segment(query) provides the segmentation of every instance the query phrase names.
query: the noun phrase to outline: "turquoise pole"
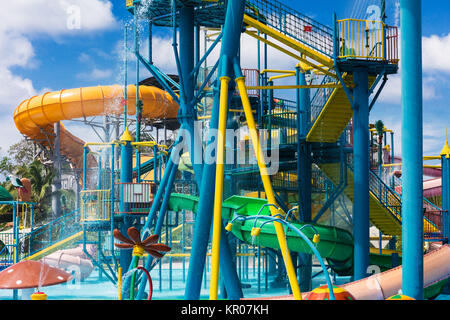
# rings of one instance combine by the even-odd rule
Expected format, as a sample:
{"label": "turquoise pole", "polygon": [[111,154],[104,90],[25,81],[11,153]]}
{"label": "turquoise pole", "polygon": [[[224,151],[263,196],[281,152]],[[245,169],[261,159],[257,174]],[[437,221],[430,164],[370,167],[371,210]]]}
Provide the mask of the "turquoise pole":
{"label": "turquoise pole", "polygon": [[[306,140],[306,136],[308,132],[309,124],[309,120],[308,116],[310,112],[310,89],[297,89],[298,108],[297,109],[297,124],[299,129],[297,133],[298,146],[297,147],[297,170],[298,196],[299,220],[302,222],[311,222],[312,218],[311,205],[312,207],[311,181],[312,177],[311,168],[311,146]],[[301,292],[306,292],[311,290],[312,262],[312,254],[298,254],[299,276],[299,284]],[[298,65],[296,69],[297,73],[297,85],[307,85],[306,74]]]}
{"label": "turquoise pole", "polygon": [[369,230],[370,226],[369,217],[369,113],[368,90],[368,70],[364,67],[356,67],[353,74],[355,86],[354,91],[353,115],[354,157],[354,191],[355,193],[353,207],[353,225],[354,247],[354,276],[355,280],[359,280],[367,276],[367,269],[369,265]]}
{"label": "turquoise pole", "polygon": [[[215,178],[215,161],[203,164],[203,171],[200,191],[199,206],[195,223],[192,247],[185,292],[185,299],[190,300],[196,300],[200,298],[201,285],[210,233],[214,199],[211,195],[211,188],[214,184]],[[227,4],[227,8],[223,33],[220,63],[218,71],[218,77],[225,76],[233,76],[232,64],[233,58],[237,56],[239,46],[240,35],[242,30],[245,1],[241,0],[229,0]],[[217,130],[218,126],[219,103],[220,95],[217,86],[214,90],[214,100],[210,123],[210,132],[207,143],[209,145],[216,143],[211,132]],[[230,299],[239,299],[242,295],[238,281],[236,272],[232,272],[231,268],[227,268],[231,277],[226,279],[230,289],[227,293]],[[229,259],[225,262],[232,263]],[[221,264],[221,270],[225,271]],[[221,262],[225,259],[221,258]],[[207,157],[212,155],[205,155]]]}
{"label": "turquoise pole", "polygon": [[444,210],[443,215],[443,222],[444,234],[448,239],[450,232],[450,221],[449,217],[450,207],[450,153],[448,153],[450,149],[448,149],[447,154],[441,153],[442,173],[442,209]]}
{"label": "turquoise pole", "polygon": [[[139,36],[138,27],[139,21],[138,10],[139,2],[135,2],[134,11],[134,50],[136,57],[136,116],[135,114],[136,120],[136,139],[135,137],[136,142],[140,142],[141,112],[142,114],[141,107],[141,102],[139,98],[139,80],[140,82],[139,53],[140,50],[139,45]],[[136,159],[137,177],[136,181],[140,183],[141,177],[141,154],[139,148],[136,148]]]}
{"label": "turquoise pole", "polygon": [[424,299],[423,276],[423,187],[423,119],[422,110],[423,106],[422,83],[422,33],[421,0],[400,0],[401,40],[401,59],[400,57],[402,80],[402,160],[403,164],[402,169],[403,173],[402,178],[403,182],[402,191],[402,225],[403,257],[402,290],[404,294],[415,299]]}
{"label": "turquoise pole", "polygon": [[[133,149],[130,141],[121,141],[125,143],[121,145],[121,157],[120,180],[121,184],[120,186],[122,196],[124,188],[123,183],[127,183],[132,182],[132,173],[133,165],[132,167]],[[132,250],[120,250],[120,265],[123,269],[124,272],[127,272],[131,262],[132,254]],[[131,219],[126,214],[122,213],[123,217],[123,222],[120,231],[126,236],[128,228],[131,226]],[[120,200],[122,212],[128,212],[128,205],[122,201],[124,201],[123,196]]]}
{"label": "turquoise pole", "polygon": [[128,80],[127,70],[128,66],[128,49],[127,45],[128,37],[128,24],[125,24],[124,33],[124,131],[127,127],[127,109],[128,101],[127,103],[128,93],[127,86]]}
{"label": "turquoise pole", "polygon": [[196,108],[195,97],[195,84],[193,71],[195,67],[195,41],[194,8],[186,6],[179,9],[179,37],[180,59],[180,69],[182,74],[180,77],[181,81],[180,86],[183,92],[180,96],[180,107],[177,118],[188,133],[187,137],[190,138],[190,141],[183,141],[189,152],[193,169],[195,173],[194,177],[197,183],[200,185],[202,175],[201,152],[201,139],[198,130],[195,130],[195,112]]}

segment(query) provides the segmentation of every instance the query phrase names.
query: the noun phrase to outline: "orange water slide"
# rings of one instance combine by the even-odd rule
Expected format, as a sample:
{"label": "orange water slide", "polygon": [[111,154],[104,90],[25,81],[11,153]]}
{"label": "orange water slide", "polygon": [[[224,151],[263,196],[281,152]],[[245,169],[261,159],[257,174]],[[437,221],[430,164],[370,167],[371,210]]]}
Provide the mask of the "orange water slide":
{"label": "orange water slide", "polygon": [[[52,146],[54,138],[54,124],[59,121],[85,118],[104,115],[121,115],[124,111],[124,87],[117,85],[65,89],[54,92],[48,92],[23,101],[16,109],[14,113],[14,121],[17,128],[20,132],[32,140],[40,143],[45,146]],[[143,102],[142,117],[150,119],[172,119],[176,118],[179,106],[168,93],[158,88],[149,86],[139,86],[139,99]],[[71,134],[62,124],[60,132],[60,151],[76,168],[82,168],[84,141]],[[130,84],[127,88],[127,115],[136,115],[136,86]]]}

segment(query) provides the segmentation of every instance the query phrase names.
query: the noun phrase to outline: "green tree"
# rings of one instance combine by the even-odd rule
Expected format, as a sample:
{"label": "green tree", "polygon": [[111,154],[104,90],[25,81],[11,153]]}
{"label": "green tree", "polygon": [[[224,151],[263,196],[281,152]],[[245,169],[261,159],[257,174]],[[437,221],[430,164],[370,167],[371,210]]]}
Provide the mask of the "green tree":
{"label": "green tree", "polygon": [[378,165],[380,166],[382,163],[382,148],[384,133],[384,123],[380,120],[379,120],[375,122],[375,130],[377,131],[378,141]]}
{"label": "green tree", "polygon": [[32,186],[32,192],[31,201],[38,204],[36,209],[39,217],[43,218],[47,216],[51,211],[52,184],[55,173],[38,160],[34,160],[30,165],[26,165],[18,167],[16,171],[16,175],[22,178],[26,178],[30,179]]}
{"label": "green tree", "polygon": [[8,152],[9,157],[11,162],[18,166],[22,166],[30,164],[36,160],[38,154],[36,145],[28,140],[24,139],[19,142],[10,146]]}

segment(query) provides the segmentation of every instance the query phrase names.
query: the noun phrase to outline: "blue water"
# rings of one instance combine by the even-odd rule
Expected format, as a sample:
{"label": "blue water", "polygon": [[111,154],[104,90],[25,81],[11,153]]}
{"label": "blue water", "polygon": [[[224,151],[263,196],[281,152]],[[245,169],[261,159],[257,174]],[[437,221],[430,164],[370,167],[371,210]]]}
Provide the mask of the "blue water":
{"label": "blue water", "polygon": [[[90,276],[83,281],[78,283],[75,281],[68,283],[42,288],[42,291],[47,294],[49,300],[118,300],[118,290],[117,285],[113,285],[104,275],[100,277],[97,270],[94,270]],[[165,279],[160,281],[159,276],[160,272],[156,269],[151,272],[153,283],[153,299],[156,300],[162,299],[166,300],[179,299],[184,299],[185,280],[183,282],[183,271],[180,269],[172,269],[172,282],[168,280],[170,276],[170,271],[163,269],[161,273]],[[269,286],[266,288],[264,275],[261,276],[260,288],[258,289],[257,273],[250,270],[249,274],[249,278],[242,281],[246,288],[243,289],[244,297],[251,298],[277,296],[289,294],[286,284],[279,289],[270,287],[275,278],[274,276],[269,277],[267,282]],[[0,290],[0,300],[9,300],[13,299],[13,290]],[[208,284],[204,281],[202,285],[201,295],[201,299],[209,299],[209,289]],[[324,276],[317,276],[313,281],[313,287],[317,287],[326,283]],[[349,277],[338,277],[334,282],[339,285],[349,281]],[[441,294],[436,300],[450,300],[450,295],[445,295]],[[22,290],[18,290],[18,297],[20,298],[22,294]],[[207,280],[209,280],[209,274],[207,274]]]}

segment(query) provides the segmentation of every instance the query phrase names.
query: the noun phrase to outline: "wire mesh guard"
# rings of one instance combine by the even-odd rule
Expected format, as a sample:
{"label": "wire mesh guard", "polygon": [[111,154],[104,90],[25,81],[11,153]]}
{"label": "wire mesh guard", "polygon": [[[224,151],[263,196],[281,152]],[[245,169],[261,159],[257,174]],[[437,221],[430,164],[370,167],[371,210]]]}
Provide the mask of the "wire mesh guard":
{"label": "wire mesh guard", "polygon": [[320,23],[301,13],[291,8],[276,0],[269,1],[265,0],[248,0],[245,13],[251,17],[275,29],[285,35],[295,39],[315,50],[330,57],[333,57],[333,32],[332,28]]}
{"label": "wire mesh guard", "polygon": [[115,214],[148,214],[150,209],[153,202],[154,195],[155,191],[155,183],[145,181],[140,183],[117,183],[115,189],[118,194],[115,198],[118,201],[119,205],[115,210]]}
{"label": "wire mesh guard", "polygon": [[110,220],[111,214],[111,190],[85,190],[81,192],[81,222],[90,221],[106,221]]}

